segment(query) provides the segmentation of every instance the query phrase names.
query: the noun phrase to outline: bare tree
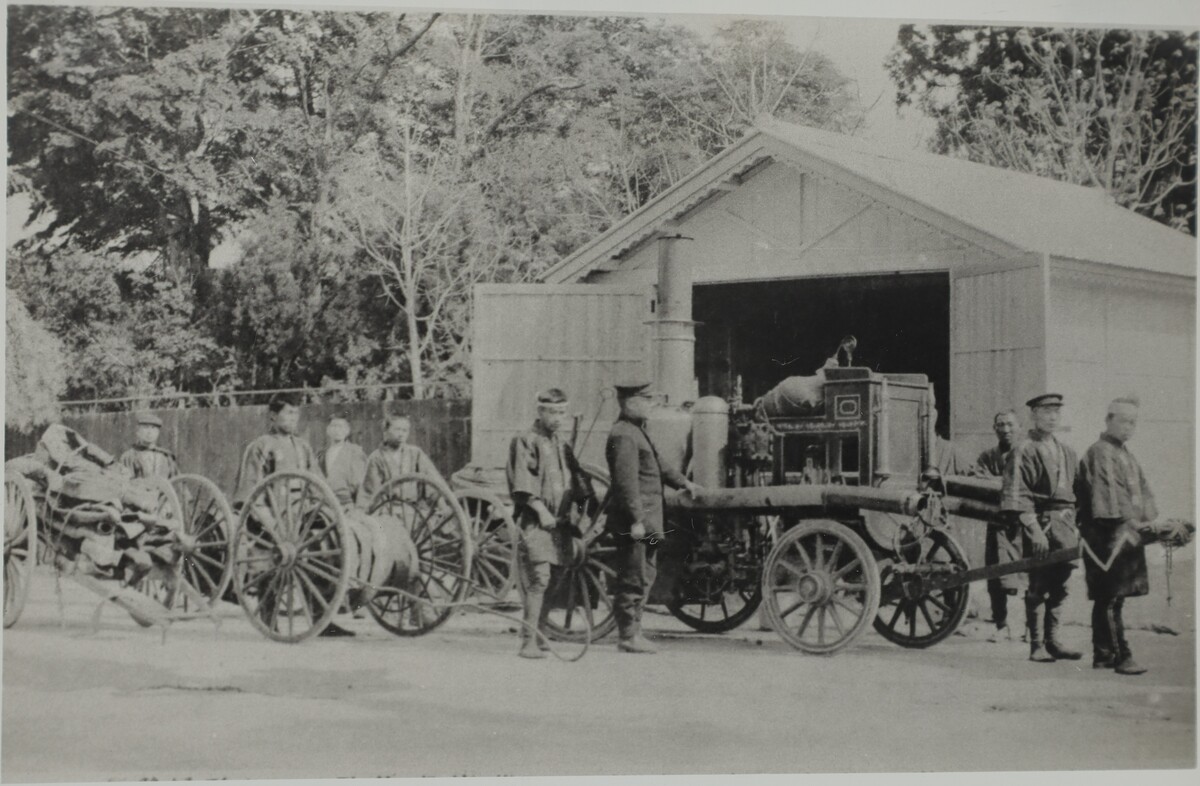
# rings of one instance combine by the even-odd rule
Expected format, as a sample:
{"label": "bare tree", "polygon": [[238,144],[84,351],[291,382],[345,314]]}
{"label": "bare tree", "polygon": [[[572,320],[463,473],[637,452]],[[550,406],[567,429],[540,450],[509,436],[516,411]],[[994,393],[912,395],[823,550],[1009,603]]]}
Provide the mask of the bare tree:
{"label": "bare tree", "polygon": [[473,284],[496,278],[506,242],[501,236],[482,244],[480,191],[476,184],[453,177],[457,164],[452,153],[421,144],[411,122],[399,129],[395,161],[376,148],[358,158],[339,174],[339,195],[329,217],[331,228],[360,252],[371,274],[379,279],[381,293],[399,310],[403,319],[400,339],[407,359],[415,398],[425,398],[440,384],[464,372],[469,300]]}
{"label": "bare tree", "polygon": [[1166,202],[1177,189],[1193,189],[1196,183],[1194,135],[1197,104],[1196,83],[1171,80],[1154,56],[1152,34],[1133,30],[1126,41],[1115,45],[1127,49],[1114,55],[1112,38],[1100,30],[1049,31],[1035,35],[1024,29],[1016,37],[1030,65],[983,71],[983,77],[999,87],[1006,98],[979,106],[949,128],[953,150],[971,160],[1103,189],[1122,205],[1185,230],[1196,204],[1167,216]]}

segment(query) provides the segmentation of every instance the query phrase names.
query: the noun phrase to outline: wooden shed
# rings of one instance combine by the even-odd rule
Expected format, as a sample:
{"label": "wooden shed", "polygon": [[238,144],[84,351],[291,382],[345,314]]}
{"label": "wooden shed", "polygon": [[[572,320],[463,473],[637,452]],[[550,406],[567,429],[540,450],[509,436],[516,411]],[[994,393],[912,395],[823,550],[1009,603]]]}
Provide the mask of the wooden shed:
{"label": "wooden shed", "polygon": [[638,368],[653,372],[660,237],[679,235],[670,252],[687,263],[695,334],[693,394],[725,396],[739,377],[747,399],[760,395],[786,376],[812,373],[848,333],[859,338],[855,362],[881,371],[926,373],[935,383],[940,429],[969,457],[992,443],[992,414],[1012,406],[1026,422],[1025,399],[1049,389],[1066,395],[1065,439],[1081,452],[1098,436],[1109,399],[1133,391],[1143,398],[1141,424],[1133,446],[1159,492],[1164,512],[1187,513],[1193,507],[1196,243],[1193,238],[1122,208],[1097,190],[770,120],[549,271],[541,285],[480,287],[475,296],[474,463],[498,466],[509,437],[532,419],[534,391],[551,383],[565,386],[575,399],[585,429],[597,418],[584,457],[596,461],[615,408],[601,393],[615,378]]}

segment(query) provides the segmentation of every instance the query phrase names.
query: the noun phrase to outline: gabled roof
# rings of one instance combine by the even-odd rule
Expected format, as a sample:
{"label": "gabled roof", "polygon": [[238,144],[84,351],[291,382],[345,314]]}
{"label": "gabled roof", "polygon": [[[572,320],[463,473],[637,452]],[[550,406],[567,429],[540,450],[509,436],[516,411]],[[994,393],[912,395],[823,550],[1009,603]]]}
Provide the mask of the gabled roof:
{"label": "gabled roof", "polygon": [[742,172],[767,158],[779,158],[800,168],[819,170],[821,174],[920,214],[920,218],[1005,254],[1035,253],[1195,278],[1197,245],[1193,237],[1121,207],[1100,190],[934,154],[896,148],[892,146],[773,120],[760,122],[754,131],[655,199],[552,268],[542,277],[551,283],[578,280],[588,272],[661,228],[663,224],[719,191]]}

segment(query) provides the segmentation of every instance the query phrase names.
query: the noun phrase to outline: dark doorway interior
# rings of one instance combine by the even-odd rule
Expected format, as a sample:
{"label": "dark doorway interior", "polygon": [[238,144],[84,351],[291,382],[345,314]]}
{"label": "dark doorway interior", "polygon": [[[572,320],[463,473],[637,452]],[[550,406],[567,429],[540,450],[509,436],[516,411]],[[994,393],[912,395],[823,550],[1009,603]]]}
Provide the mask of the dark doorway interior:
{"label": "dark doorway interior", "polygon": [[744,398],[749,402],[765,393],[786,376],[813,374],[836,349],[842,337],[852,333],[859,341],[853,364],[882,372],[924,373],[933,381],[939,410],[938,431],[944,434],[949,420],[949,276],[944,272],[815,278],[696,286],[694,290],[694,314],[697,324],[696,368],[701,395],[728,396],[738,375],[742,377]]}

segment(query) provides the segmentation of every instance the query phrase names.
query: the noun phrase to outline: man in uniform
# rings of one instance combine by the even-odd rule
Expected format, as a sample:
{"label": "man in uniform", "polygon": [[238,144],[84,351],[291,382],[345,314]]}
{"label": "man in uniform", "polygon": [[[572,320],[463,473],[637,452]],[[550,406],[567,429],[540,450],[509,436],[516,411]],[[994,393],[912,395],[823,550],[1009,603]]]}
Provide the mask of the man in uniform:
{"label": "man in uniform", "polygon": [[616,560],[618,574],[614,582],[614,610],[619,632],[619,650],[633,653],[654,653],[653,649],[641,633],[641,618],[646,598],[656,575],[656,544],[664,535],[664,509],[663,484],[695,494],[701,489],[672,468],[662,466],[657,453],[643,427],[652,405],[648,382],[633,381],[616,387],[620,415],[609,434],[606,446],[606,457],[611,479],[607,525],[616,538]]}
{"label": "man in uniform", "polygon": [[[996,446],[986,449],[980,453],[973,467],[973,474],[983,477],[1003,477],[1006,463],[1013,449],[1018,432],[1017,415],[1011,409],[996,413],[993,420],[993,428],[998,441]],[[1020,559],[1020,529],[1017,523],[1008,518],[1002,521],[988,522],[985,544],[985,566],[991,566],[1007,564]],[[988,580],[987,587],[996,632],[987,640],[995,642],[1003,638],[1012,639],[1011,628],[1007,625],[1008,597],[1016,594],[1025,585],[1023,574],[1014,573]]]}
{"label": "man in uniform", "polygon": [[347,440],[351,429],[348,421],[341,417],[332,417],[329,422],[326,431],[328,444],[319,456],[319,465],[330,486],[344,507],[352,505],[366,474],[367,457],[363,449],[358,445]]}
{"label": "man in uniform", "polygon": [[561,564],[555,534],[558,525],[566,520],[571,504],[579,500],[582,493],[578,480],[581,471],[569,444],[560,436],[568,415],[568,400],[563,390],[552,388],[537,394],[537,418],[530,430],[512,439],[506,469],[506,479],[514,505],[515,519],[521,531],[518,568],[523,604],[520,657],[533,659],[546,657],[544,640],[533,632],[541,628],[545,615],[543,604],[550,577],[551,566]]}
{"label": "man in uniform", "polygon": [[418,446],[407,444],[411,429],[411,419],[405,415],[389,415],[386,421],[382,445],[368,456],[365,475],[358,498],[360,506],[369,506],[374,495],[392,479],[408,473],[421,473],[440,478],[440,474],[430,458]]}
{"label": "man in uniform", "polygon": [[[1000,510],[1022,528],[1023,552],[1026,557],[1043,557],[1050,551],[1076,547],[1078,543],[1074,517],[1074,483],[1077,466],[1075,453],[1054,436],[1060,417],[1063,398],[1060,394],[1046,393],[1028,400],[1034,427],[1025,441],[1015,447],[1005,467],[1002,485]],[[1025,602],[1031,661],[1050,662],[1058,659],[1078,660],[1082,653],[1064,648],[1058,637],[1061,607],[1067,595],[1067,581],[1075,566],[1073,560],[1033,569],[1029,573]],[[1039,610],[1044,607],[1044,644],[1042,638],[1043,630],[1039,623]]]}
{"label": "man in uniform", "polygon": [[1085,454],[1080,464],[1076,485],[1081,534],[1090,552],[1084,560],[1088,594],[1093,603],[1092,622],[1093,668],[1114,668],[1118,674],[1132,675],[1144,673],[1146,669],[1134,661],[1124,634],[1122,614],[1125,597],[1148,595],[1149,585],[1141,529],[1158,517],[1155,501],[1141,466],[1125,445],[1136,429],[1139,405],[1137,397],[1115,399],[1108,407],[1105,430]]}
{"label": "man in uniform", "polygon": [[179,473],[175,457],[172,453],[158,446],[157,441],[161,432],[162,420],[152,413],[142,413],[138,415],[134,445],[123,453],[120,459],[120,464],[128,468],[133,474],[133,478],[153,477],[157,476],[168,479]]}

